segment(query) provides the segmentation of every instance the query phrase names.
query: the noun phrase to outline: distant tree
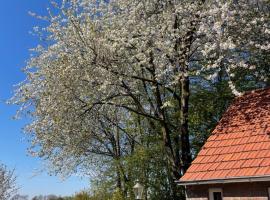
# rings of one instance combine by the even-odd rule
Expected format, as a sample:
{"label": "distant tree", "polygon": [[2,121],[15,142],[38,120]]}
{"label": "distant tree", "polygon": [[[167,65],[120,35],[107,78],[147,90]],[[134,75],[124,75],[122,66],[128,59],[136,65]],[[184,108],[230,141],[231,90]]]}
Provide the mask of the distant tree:
{"label": "distant tree", "polygon": [[43,196],[41,195],[37,196],[35,196],[31,199],[34,200],[43,200]]}
{"label": "distant tree", "polygon": [[74,198],[74,200],[91,200],[89,194],[86,192],[81,192],[77,194],[76,194]]}
{"label": "distant tree", "polygon": [[16,193],[17,188],[15,182],[16,182],[16,178],[14,174],[14,170],[8,170],[6,166],[2,164],[0,164],[0,199],[2,200],[6,200],[10,198],[10,197]]}
{"label": "distant tree", "polygon": [[64,200],[74,200],[74,198],[70,196],[66,197],[63,197]]}
{"label": "distant tree", "polygon": [[46,200],[58,200],[59,197],[55,195],[51,195],[53,194],[49,195],[46,197]]}
{"label": "distant tree", "polygon": [[49,195],[43,195],[45,196],[42,195],[36,196],[31,199],[33,200],[62,200],[60,199],[62,198],[55,195],[51,194]]}
{"label": "distant tree", "polygon": [[18,194],[14,195],[11,199],[12,200],[28,200],[29,199],[28,195],[23,195]]}

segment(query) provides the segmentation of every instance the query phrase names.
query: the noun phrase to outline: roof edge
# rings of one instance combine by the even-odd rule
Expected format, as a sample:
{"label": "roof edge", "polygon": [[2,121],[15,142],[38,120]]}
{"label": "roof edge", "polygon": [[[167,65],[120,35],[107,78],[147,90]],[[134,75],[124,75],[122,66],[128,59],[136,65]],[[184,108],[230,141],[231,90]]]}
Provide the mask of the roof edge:
{"label": "roof edge", "polygon": [[177,181],[175,182],[179,185],[187,186],[188,185],[195,185],[212,184],[223,184],[230,183],[253,182],[257,182],[270,181],[270,175],[266,175],[268,176],[260,176],[242,177],[229,178],[223,179],[212,179],[206,180],[188,181]]}
{"label": "roof edge", "polygon": [[243,93],[246,94],[254,93],[258,92],[265,91],[270,89],[270,86],[265,86],[263,87],[257,88],[252,90],[246,91]]}

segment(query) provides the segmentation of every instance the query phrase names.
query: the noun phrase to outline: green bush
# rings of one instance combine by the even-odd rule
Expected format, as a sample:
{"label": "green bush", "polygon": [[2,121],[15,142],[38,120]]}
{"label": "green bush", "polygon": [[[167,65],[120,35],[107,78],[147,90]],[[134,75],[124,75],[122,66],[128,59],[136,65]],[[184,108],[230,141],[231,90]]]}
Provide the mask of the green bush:
{"label": "green bush", "polygon": [[121,191],[118,189],[113,193],[112,200],[125,200],[123,195]]}

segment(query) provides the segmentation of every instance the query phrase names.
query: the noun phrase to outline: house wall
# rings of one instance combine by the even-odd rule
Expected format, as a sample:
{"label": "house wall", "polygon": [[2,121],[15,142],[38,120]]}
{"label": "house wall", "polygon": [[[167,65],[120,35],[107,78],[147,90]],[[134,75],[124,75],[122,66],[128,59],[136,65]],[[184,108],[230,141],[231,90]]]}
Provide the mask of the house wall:
{"label": "house wall", "polygon": [[270,188],[270,182],[254,182],[250,183],[229,183],[225,184],[205,185],[201,185],[187,186],[187,199],[190,200],[208,200],[209,196],[209,188],[222,188],[223,192],[223,200],[269,200],[268,188]]}

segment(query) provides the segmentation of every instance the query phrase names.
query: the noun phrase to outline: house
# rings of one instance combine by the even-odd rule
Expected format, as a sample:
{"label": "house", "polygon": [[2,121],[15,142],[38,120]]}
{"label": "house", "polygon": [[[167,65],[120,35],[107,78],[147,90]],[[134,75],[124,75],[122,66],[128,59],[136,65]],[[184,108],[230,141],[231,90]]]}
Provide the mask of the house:
{"label": "house", "polygon": [[267,88],[247,93],[240,97],[237,97],[225,113],[217,126],[212,133],[184,176],[180,179],[179,184],[185,186],[187,199],[192,200],[249,200],[266,200],[270,199],[270,88]]}

